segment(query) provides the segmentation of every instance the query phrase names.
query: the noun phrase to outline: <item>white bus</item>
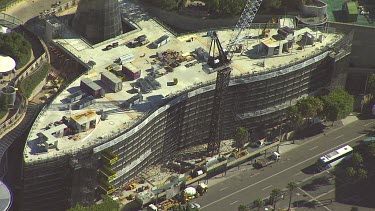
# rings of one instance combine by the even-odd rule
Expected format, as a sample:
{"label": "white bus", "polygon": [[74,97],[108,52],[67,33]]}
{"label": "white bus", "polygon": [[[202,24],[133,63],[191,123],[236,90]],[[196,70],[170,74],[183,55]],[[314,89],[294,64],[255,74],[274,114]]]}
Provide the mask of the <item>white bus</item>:
{"label": "white bus", "polygon": [[336,165],[341,161],[344,159],[346,159],[350,158],[352,154],[353,148],[348,145],[346,145],[327,154],[319,158],[317,162],[317,166],[320,171],[322,171],[330,168]]}

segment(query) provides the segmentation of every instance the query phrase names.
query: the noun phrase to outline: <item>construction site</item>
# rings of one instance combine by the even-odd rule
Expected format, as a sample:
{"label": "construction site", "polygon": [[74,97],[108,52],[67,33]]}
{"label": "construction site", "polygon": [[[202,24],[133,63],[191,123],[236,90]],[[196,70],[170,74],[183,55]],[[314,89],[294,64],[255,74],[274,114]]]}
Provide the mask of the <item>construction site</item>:
{"label": "construction site", "polygon": [[[343,83],[338,79],[350,50],[353,33],[342,33],[327,25],[317,26],[299,25],[290,20],[288,25],[276,18],[261,27],[240,24],[232,30],[207,31],[178,36],[157,22],[133,2],[117,3],[113,1],[108,12],[119,11],[125,14],[135,8],[142,12],[142,19],[129,19],[115,15],[114,25],[98,37],[91,31],[77,31],[61,22],[61,17],[51,17],[45,20],[50,27],[45,33],[51,38],[49,46],[84,66],[87,70],[66,87],[44,107],[31,128],[24,150],[23,181],[23,199],[22,210],[46,210],[55,207],[66,209],[79,203],[86,206],[95,203],[103,194],[108,195],[124,204],[131,202],[137,203],[140,207],[155,206],[157,210],[167,210],[179,203],[194,198],[208,190],[202,181],[246,161],[251,160],[267,149],[276,147],[281,141],[288,138],[288,131],[283,131],[283,138],[269,140],[268,145],[260,147],[247,146],[241,151],[236,150],[232,142],[234,131],[239,127],[244,127],[251,131],[260,131],[281,126],[286,118],[285,109],[295,104],[297,100],[322,88]],[[85,10],[92,8],[83,0],[70,12],[78,14],[73,24],[89,21],[82,18]],[[252,18],[260,6],[255,4],[246,7],[238,23],[249,23],[247,11],[250,6]],[[120,34],[119,21],[128,23],[134,30]],[[253,136],[252,141],[265,140],[264,135]],[[87,42],[86,38],[98,42],[94,45]]]}

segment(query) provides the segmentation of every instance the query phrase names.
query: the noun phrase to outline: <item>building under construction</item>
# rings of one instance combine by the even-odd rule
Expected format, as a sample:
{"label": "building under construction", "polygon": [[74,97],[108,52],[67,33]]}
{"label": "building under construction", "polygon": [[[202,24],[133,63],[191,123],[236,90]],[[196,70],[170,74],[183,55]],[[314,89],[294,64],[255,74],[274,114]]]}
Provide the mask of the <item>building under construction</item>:
{"label": "building under construction", "polygon": [[[30,132],[24,151],[24,161],[22,178],[23,184],[23,201],[20,210],[64,210],[78,203],[85,205],[93,204],[101,194],[110,194],[130,181],[148,166],[167,159],[180,149],[207,143],[211,121],[215,86],[215,74],[209,74],[213,71],[203,71],[205,63],[185,68],[186,61],[182,61],[181,65],[174,67],[173,71],[158,71],[159,78],[154,79],[159,88],[150,92],[133,92],[131,81],[122,82],[122,91],[107,93],[92,106],[72,111],[61,101],[74,94],[67,91],[73,87],[79,87],[80,77],[58,96],[50,105],[59,105],[59,110],[48,106],[39,115]],[[321,34],[326,37],[324,41],[316,38],[316,43],[297,50],[298,44],[292,41],[285,44],[275,44],[272,53],[276,57],[270,58],[271,53],[266,53],[267,57],[260,57],[261,66],[247,61],[236,60],[228,87],[222,98],[220,123],[221,131],[219,140],[231,139],[236,127],[244,127],[250,129],[264,129],[275,125],[284,119],[286,108],[295,104],[298,99],[318,91],[322,88],[335,85],[337,76],[341,74],[343,67],[347,65],[347,57],[351,51],[352,33],[342,34],[330,34],[323,30],[322,32],[314,31],[315,35]],[[195,40],[190,43],[176,42],[176,37],[169,36],[170,41],[156,49],[149,49],[144,46],[138,47],[134,52],[136,60],[132,64],[145,76],[149,73],[157,61],[147,62],[140,58],[146,54],[155,56],[160,51],[166,51],[174,46],[178,50],[193,52],[203,44]],[[126,46],[120,46],[107,54],[101,52],[96,56],[94,49],[82,49],[76,58],[81,58],[87,55],[106,61],[113,61],[125,53],[130,53]],[[95,67],[89,74],[91,80],[98,80],[108,63],[101,67]],[[166,33],[152,23],[142,28],[158,33],[153,35],[154,39]],[[137,102],[127,108],[125,113],[122,105],[132,98],[137,98]],[[147,35],[151,32],[141,30],[132,36]],[[178,78],[178,84],[170,85],[174,78]],[[296,54],[289,53],[293,43]],[[219,31],[219,35],[232,32],[228,31]],[[45,132],[47,140],[38,134]],[[147,24],[146,20],[139,24]],[[66,52],[69,46],[65,44]]]}

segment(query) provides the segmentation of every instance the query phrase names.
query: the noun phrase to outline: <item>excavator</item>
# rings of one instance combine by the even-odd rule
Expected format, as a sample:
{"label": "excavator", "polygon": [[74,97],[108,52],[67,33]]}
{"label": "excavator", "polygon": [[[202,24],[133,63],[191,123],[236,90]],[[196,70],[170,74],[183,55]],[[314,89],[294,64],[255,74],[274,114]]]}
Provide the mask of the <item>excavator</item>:
{"label": "excavator", "polygon": [[263,30],[262,31],[261,37],[265,38],[269,36],[270,31],[269,26],[271,24],[276,24],[276,18],[272,18],[272,19],[268,21],[265,25]]}

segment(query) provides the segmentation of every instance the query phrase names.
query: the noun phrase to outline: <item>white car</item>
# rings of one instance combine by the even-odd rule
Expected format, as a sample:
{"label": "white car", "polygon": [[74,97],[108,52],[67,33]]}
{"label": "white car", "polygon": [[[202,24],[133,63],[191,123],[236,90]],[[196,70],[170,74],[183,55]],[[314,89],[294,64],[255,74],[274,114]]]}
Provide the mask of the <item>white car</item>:
{"label": "white car", "polygon": [[191,202],[191,208],[198,208],[198,210],[201,206],[197,203],[193,202],[192,204]]}

